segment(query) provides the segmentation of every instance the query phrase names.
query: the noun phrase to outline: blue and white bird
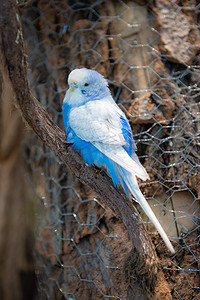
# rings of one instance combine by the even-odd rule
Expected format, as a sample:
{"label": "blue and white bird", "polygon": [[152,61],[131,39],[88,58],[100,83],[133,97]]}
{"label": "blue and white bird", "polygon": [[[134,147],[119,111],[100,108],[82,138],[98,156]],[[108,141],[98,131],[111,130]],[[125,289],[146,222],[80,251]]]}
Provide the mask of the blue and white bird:
{"label": "blue and white bird", "polygon": [[136,148],[130,126],[125,115],[116,104],[111,95],[106,79],[99,73],[90,69],[82,68],[73,70],[69,75],[68,80],[69,87],[66,93],[63,103],[63,119],[67,137],[67,142],[73,143],[72,148],[79,151],[84,160],[89,166],[93,165],[105,167],[108,173],[111,177],[115,186],[121,184],[127,195],[132,194],[139,203],[146,214],[155,226],[165,242],[170,251],[174,253],[174,249],[166,234],[149,205],[140,190],[136,178],[136,176],[144,180],[150,179],[145,169],[141,164],[135,152]]}

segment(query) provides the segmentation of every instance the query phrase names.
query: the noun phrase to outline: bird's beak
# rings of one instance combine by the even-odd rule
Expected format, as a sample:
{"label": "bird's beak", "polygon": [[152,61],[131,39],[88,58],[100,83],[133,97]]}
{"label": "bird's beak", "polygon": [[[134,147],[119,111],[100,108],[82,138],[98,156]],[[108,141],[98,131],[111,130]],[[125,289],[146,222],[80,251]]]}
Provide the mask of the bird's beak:
{"label": "bird's beak", "polygon": [[78,88],[77,84],[78,83],[74,81],[71,85],[70,91],[71,93],[74,92],[75,88]]}

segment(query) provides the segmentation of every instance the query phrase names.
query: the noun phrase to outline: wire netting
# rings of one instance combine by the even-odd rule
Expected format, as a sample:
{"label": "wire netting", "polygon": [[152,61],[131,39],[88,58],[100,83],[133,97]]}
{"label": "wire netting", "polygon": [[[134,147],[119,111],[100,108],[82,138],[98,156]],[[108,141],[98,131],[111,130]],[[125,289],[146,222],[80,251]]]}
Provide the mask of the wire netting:
{"label": "wire netting", "polygon": [[[140,208],[137,207],[151,235],[174,299],[197,299],[199,293],[199,257],[198,253],[199,237],[199,131],[200,67],[199,12],[200,6],[197,1],[77,1],[41,0],[28,2],[21,11],[21,17],[29,65],[29,78],[32,91],[59,126],[63,128],[62,115],[62,102],[67,86],[67,77],[70,71],[77,67],[88,67],[97,70],[107,78],[114,98],[129,119],[138,149],[137,154],[150,175],[151,181],[139,183],[142,190],[164,228],[175,246],[176,254],[171,256],[153,227]],[[41,202],[41,210],[37,241],[37,256],[39,284],[42,299],[126,299],[126,285],[123,279],[123,261],[131,249],[131,243],[125,226],[93,191],[79,182],[60,160],[31,132],[27,131],[25,142],[26,159],[36,192]]]}

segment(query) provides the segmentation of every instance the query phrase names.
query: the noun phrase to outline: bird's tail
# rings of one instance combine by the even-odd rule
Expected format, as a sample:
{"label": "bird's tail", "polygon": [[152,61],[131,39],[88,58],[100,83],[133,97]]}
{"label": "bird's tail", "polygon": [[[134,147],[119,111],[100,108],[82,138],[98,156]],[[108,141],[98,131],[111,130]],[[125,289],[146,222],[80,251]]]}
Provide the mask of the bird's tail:
{"label": "bird's tail", "polygon": [[174,255],[175,251],[170,241],[158,220],[152,210],[148,203],[141,192],[138,185],[135,175],[134,175],[120,167],[119,166],[121,178],[121,182],[123,187],[126,186],[139,203],[146,214],[151,221],[154,225],[160,234],[169,250],[170,250]]}

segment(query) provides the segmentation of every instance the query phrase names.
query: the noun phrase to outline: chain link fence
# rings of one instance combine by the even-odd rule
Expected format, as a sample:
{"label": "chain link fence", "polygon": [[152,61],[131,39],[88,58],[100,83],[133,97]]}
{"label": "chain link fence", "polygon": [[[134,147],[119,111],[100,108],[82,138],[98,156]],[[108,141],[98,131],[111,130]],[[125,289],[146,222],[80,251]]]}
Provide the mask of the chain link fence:
{"label": "chain link fence", "polygon": [[[176,249],[176,254],[171,256],[153,226],[138,207],[154,244],[165,275],[171,289],[173,299],[196,299],[200,296],[199,285],[199,183],[200,177],[199,173],[200,95],[200,54],[199,14],[200,6],[197,1],[100,1],[79,1],[39,0],[22,4],[21,17],[29,65],[29,78],[32,91],[59,126],[63,128],[62,117],[62,102],[67,86],[67,77],[70,71],[77,67],[88,67],[97,70],[107,78],[114,98],[129,119],[138,149],[137,154],[150,175],[151,181],[139,183],[141,188]],[[126,299],[126,285],[122,279],[124,259],[131,250],[131,243],[125,226],[93,191],[79,182],[74,176],[47,147],[43,145],[33,133],[27,130],[25,141],[25,154],[29,172],[41,205],[37,238],[37,254],[38,274],[41,299]]]}

